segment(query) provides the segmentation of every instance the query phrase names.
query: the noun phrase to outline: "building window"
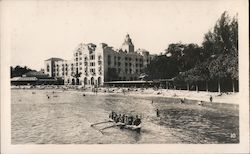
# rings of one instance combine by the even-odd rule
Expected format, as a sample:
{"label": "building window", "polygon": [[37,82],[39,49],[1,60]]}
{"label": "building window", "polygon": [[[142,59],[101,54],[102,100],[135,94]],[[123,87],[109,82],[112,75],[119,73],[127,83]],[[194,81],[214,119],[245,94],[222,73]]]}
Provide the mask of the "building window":
{"label": "building window", "polygon": [[82,70],[82,67],[80,67],[80,70]]}
{"label": "building window", "polygon": [[98,58],[98,60],[101,60],[101,55],[99,55]]}
{"label": "building window", "polygon": [[119,56],[118,59],[119,60],[122,58]]}
{"label": "building window", "polygon": [[125,57],[125,60],[127,60],[127,57]]}
{"label": "building window", "polygon": [[95,69],[90,69],[90,72],[93,74],[95,74]]}
{"label": "building window", "polygon": [[118,66],[122,65],[120,64],[122,63],[118,62]]}
{"label": "building window", "polygon": [[80,57],[79,60],[82,60],[82,57]]}
{"label": "building window", "polygon": [[125,67],[126,66],[129,64],[125,63]]}
{"label": "building window", "polygon": [[96,63],[92,62],[91,61],[90,66],[95,66],[95,64]]}
{"label": "building window", "polygon": [[79,65],[82,65],[82,62],[80,62]]}
{"label": "building window", "polygon": [[50,68],[48,64],[47,67],[47,72],[49,72]]}
{"label": "building window", "polygon": [[108,55],[108,65],[112,64],[111,63],[111,57],[112,56]]}
{"label": "building window", "polygon": [[95,55],[91,55],[90,58],[90,60],[94,60],[95,59]]}
{"label": "building window", "polygon": [[125,71],[126,75],[128,72],[128,70],[126,68]]}
{"label": "building window", "polygon": [[78,53],[74,54],[77,56],[78,56]]}

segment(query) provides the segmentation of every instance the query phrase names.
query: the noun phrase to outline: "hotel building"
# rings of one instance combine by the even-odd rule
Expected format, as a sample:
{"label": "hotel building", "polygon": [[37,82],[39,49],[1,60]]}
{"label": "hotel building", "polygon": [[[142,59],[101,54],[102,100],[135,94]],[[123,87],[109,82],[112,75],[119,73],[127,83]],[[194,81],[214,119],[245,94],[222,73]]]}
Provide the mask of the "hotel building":
{"label": "hotel building", "polygon": [[138,80],[139,75],[140,75],[154,57],[156,55],[151,55],[148,51],[141,49],[134,51],[134,46],[131,39],[129,35],[127,34],[121,48],[116,50],[104,43],[97,45],[90,43],[86,44],[82,43],[79,44],[74,52],[73,60],[65,60],[58,58],[51,58],[45,61],[45,73],[52,77],[58,78],[62,78],[65,84],[96,85],[103,85],[104,82],[113,81],[123,81]]}

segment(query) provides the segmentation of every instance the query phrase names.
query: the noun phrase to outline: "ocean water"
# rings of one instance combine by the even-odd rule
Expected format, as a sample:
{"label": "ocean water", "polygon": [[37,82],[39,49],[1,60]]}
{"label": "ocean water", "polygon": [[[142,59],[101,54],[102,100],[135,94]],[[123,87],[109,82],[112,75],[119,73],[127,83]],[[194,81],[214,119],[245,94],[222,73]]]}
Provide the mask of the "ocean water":
{"label": "ocean water", "polygon": [[[83,97],[83,92],[71,91],[49,90],[35,90],[11,89],[11,140],[12,144],[164,144],[181,143],[185,144],[192,143],[204,143],[208,144],[219,143],[239,143],[239,116],[238,105],[212,103],[206,103],[202,106],[197,105],[197,102],[189,100],[184,104],[179,104],[179,100],[171,98],[145,97],[134,97],[127,95],[123,95],[107,94],[103,95],[87,94]],[[139,114],[142,119],[142,126],[141,133],[137,133],[130,130],[120,129],[116,127],[105,129],[102,134],[98,129],[113,125],[113,123],[105,123],[91,127],[91,124],[108,120],[108,115],[112,110],[122,114],[133,115]],[[160,110],[160,117],[156,117],[156,109]]]}

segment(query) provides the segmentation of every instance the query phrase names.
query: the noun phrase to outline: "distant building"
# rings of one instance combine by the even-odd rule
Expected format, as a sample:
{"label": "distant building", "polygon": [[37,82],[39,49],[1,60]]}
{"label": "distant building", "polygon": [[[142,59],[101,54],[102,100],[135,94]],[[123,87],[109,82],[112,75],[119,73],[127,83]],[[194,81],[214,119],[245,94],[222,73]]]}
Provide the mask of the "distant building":
{"label": "distant building", "polygon": [[149,54],[149,52],[145,50],[141,49],[134,51],[134,46],[132,40],[128,34],[127,34],[123,43],[120,49],[116,50],[104,43],[100,43],[98,46],[92,43],[85,44],[81,43],[79,44],[74,52],[73,60],[69,61],[58,58],[51,58],[45,61],[45,74],[47,74],[51,77],[62,78],[65,84],[70,84],[93,85],[103,85],[104,82],[113,81],[127,81],[138,80],[138,79],[144,68],[148,67],[147,66],[154,57],[154,55]]}
{"label": "distant building", "polygon": [[47,74],[51,77],[55,77],[56,75],[56,69],[55,71],[56,67],[56,63],[60,61],[65,61],[63,59],[59,58],[51,58],[46,60],[45,61],[45,69],[44,70],[45,74]]}

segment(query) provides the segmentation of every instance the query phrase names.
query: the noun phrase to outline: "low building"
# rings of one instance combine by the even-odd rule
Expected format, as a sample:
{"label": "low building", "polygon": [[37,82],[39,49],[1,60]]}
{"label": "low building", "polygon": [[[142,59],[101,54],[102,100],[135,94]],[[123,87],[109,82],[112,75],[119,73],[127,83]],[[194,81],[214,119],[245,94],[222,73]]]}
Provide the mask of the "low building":
{"label": "low building", "polygon": [[19,77],[17,77],[11,78],[11,85],[60,85],[64,84],[62,79],[58,78],[58,79],[51,77],[41,72],[33,71],[29,71],[31,72],[26,73]]}

